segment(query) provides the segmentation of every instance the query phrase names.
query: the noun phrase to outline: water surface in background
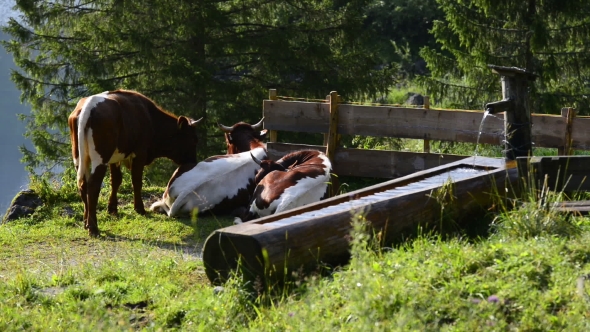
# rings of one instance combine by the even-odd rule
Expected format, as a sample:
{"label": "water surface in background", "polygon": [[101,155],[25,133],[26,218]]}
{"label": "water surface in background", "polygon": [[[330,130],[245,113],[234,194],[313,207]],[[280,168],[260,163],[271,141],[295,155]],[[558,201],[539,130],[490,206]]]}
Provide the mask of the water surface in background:
{"label": "water surface in background", "polygon": [[[22,155],[18,148],[25,143],[30,148],[31,144],[23,137],[24,129],[24,124],[17,118],[17,114],[27,114],[31,111],[29,106],[21,104],[19,100],[20,92],[10,79],[10,70],[16,68],[11,55],[6,53],[5,49],[0,46],[0,217],[3,216],[12,199],[19,190],[26,187],[28,183],[28,176],[21,161]],[[0,0],[0,25],[5,25],[9,17],[13,17],[17,14],[10,9],[14,4],[14,0]],[[0,40],[5,40],[10,37],[0,31]]]}

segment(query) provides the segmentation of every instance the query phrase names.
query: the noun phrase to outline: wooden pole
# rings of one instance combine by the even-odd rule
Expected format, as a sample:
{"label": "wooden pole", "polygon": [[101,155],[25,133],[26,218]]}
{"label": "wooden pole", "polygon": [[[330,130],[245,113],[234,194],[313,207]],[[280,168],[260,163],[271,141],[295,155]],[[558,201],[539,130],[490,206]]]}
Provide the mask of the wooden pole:
{"label": "wooden pole", "polygon": [[525,70],[513,67],[505,67],[489,65],[493,72],[501,76],[503,100],[486,104],[486,109],[492,114],[504,112],[505,148],[504,154],[506,160],[516,160],[517,157],[525,157],[532,156],[531,114],[529,95],[528,91],[529,85],[529,81],[533,81],[537,76],[527,72]]}
{"label": "wooden pole", "polygon": [[[426,153],[430,153],[430,140],[428,139],[424,139],[424,143],[423,152]],[[423,97],[424,103],[423,108],[425,109],[429,109],[430,107],[429,96],[425,96]]]}
{"label": "wooden pole", "polygon": [[[277,133],[278,134],[276,130],[270,130],[269,135],[269,142],[277,142],[278,137]],[[269,89],[269,100],[278,100],[277,95],[277,90],[275,89]]]}
{"label": "wooden pole", "polygon": [[570,107],[568,108],[561,108],[561,116],[566,118],[566,127],[564,139],[564,145],[558,149],[558,155],[571,155],[572,153],[571,149],[572,143],[572,127],[573,119],[576,115],[575,109]]}
{"label": "wooden pole", "polygon": [[334,168],[334,161],[335,151],[338,144],[338,104],[339,100],[338,95],[336,91],[331,91],[329,100],[330,106],[330,117],[328,137],[326,150],[326,154],[332,163]]}
{"label": "wooden pole", "polygon": [[[329,135],[329,133],[323,133],[323,145],[326,146],[328,145]],[[325,99],[329,104],[330,102],[331,98],[329,94],[327,95],[326,95]]]}
{"label": "wooden pole", "polygon": [[[329,131],[327,136],[326,149],[326,154],[332,164],[332,169],[335,169],[335,153],[340,141],[340,136],[338,133],[338,129],[339,115],[338,106],[340,98],[336,91],[332,91],[329,96],[330,110],[330,114]],[[338,177],[332,174],[329,187],[328,193],[330,197],[336,196],[338,193],[340,185]]]}

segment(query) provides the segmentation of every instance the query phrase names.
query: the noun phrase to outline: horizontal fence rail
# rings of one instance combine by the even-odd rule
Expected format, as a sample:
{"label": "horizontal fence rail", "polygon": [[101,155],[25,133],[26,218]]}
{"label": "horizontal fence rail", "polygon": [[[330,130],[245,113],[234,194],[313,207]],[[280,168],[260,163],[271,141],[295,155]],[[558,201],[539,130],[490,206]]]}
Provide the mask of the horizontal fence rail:
{"label": "horizontal fence rail", "polygon": [[[381,106],[372,106],[339,104],[338,133],[343,134],[382,137],[393,137],[476,143],[484,111],[427,109]],[[265,128],[270,130],[313,133],[327,133],[330,125],[329,103],[271,100],[264,100]],[[533,114],[532,139],[536,147],[558,148],[564,146],[567,119],[559,115]],[[501,145],[504,138],[504,121],[503,114],[487,116],[481,129],[480,143]],[[590,133],[587,129],[590,122],[590,118],[576,116],[572,123],[572,148],[585,150],[590,148]]]}
{"label": "horizontal fence rail", "polygon": [[[328,142],[327,137],[333,138],[338,135],[354,135],[419,139],[424,139],[424,151],[429,153],[429,142],[432,140],[499,145],[504,144],[504,114],[488,115],[482,125],[484,111],[435,109],[429,108],[427,96],[423,106],[411,107],[395,105],[361,105],[349,103],[330,103],[336,94],[334,91],[323,100],[281,100],[272,89],[269,100],[263,100],[264,127],[272,132],[269,147],[269,155],[279,157],[283,154],[303,148],[310,148],[326,151],[326,146],[302,146],[297,144],[289,144],[277,145],[277,132],[282,131],[310,133],[323,133],[326,137],[324,145]],[[443,155],[424,156],[425,154],[394,151],[347,149],[336,147],[329,157],[333,162],[337,174],[391,178],[406,175],[413,172],[455,161],[463,156]],[[590,150],[590,117],[576,117],[573,108],[563,108],[562,115],[532,114],[532,141],[535,148],[557,148],[561,154],[570,154],[572,150]],[[336,111],[331,118],[331,109]]]}
{"label": "horizontal fence rail", "polygon": [[[378,177],[383,178],[395,178],[407,175],[423,170],[464,159],[465,156],[445,154],[446,155],[439,154],[408,152],[385,150],[373,150],[342,148],[336,148],[333,164],[333,169],[336,174],[344,176]],[[268,143],[267,148],[270,159],[275,160],[279,159],[286,154],[293,151],[310,149],[325,152],[327,146],[284,143]]]}

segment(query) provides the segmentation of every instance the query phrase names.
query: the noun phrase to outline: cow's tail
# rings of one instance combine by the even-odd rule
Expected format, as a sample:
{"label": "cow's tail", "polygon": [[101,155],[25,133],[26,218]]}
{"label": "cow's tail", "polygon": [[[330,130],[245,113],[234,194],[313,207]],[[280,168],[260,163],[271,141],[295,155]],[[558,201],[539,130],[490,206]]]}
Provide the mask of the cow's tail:
{"label": "cow's tail", "polygon": [[[88,117],[84,117],[80,116],[78,119],[78,129],[77,133],[78,145],[78,160],[77,179],[78,187],[81,188],[84,180],[87,176],[90,166],[89,164],[90,160],[88,145],[87,134],[86,126]],[[81,114],[86,111],[88,112],[91,110],[84,110],[83,108]]]}

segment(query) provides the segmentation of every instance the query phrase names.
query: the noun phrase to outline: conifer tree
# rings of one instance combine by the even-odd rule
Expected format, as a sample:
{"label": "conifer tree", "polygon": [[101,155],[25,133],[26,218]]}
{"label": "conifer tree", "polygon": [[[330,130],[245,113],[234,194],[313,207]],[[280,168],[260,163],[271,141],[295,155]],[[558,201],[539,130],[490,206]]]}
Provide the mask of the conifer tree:
{"label": "conifer tree", "polygon": [[581,114],[588,114],[590,87],[590,2],[583,0],[526,0],[522,1],[500,0],[436,0],[445,14],[445,20],[435,22],[432,32],[441,46],[441,52],[427,46],[421,50],[421,54],[426,60],[431,73],[431,77],[421,77],[421,83],[425,85],[435,101],[443,101],[455,107],[482,109],[485,103],[501,99],[499,77],[488,68],[488,64],[519,67],[538,75],[531,91],[534,102],[534,112],[559,113],[560,109],[567,106],[576,107]]}
{"label": "conifer tree", "polygon": [[215,125],[217,121],[227,124],[243,121],[259,121],[261,113],[261,100],[268,96],[268,88],[277,88],[283,94],[318,98],[335,89],[348,97],[374,94],[386,88],[385,71],[378,69],[378,58],[366,46],[367,35],[361,27],[366,0],[337,1],[215,0],[51,0],[17,0],[17,8],[22,14],[21,20],[11,20],[4,30],[13,37],[3,45],[14,57],[19,70],[12,73],[12,78],[22,92],[22,100],[32,105],[32,114],[27,120],[27,135],[32,141],[37,151],[24,151],[29,170],[54,163],[71,163],[67,118],[80,97],[118,88],[134,89],[148,96],[173,113],[206,118],[207,128],[201,128],[200,151],[202,157],[223,151],[223,141],[207,139],[220,136]]}

